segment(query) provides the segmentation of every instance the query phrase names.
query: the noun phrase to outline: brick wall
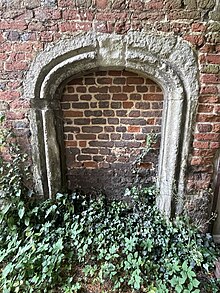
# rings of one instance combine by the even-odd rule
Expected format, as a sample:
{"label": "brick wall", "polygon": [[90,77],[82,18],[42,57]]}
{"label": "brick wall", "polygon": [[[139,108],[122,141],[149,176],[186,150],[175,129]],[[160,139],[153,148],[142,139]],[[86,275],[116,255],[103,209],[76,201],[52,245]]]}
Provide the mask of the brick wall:
{"label": "brick wall", "polygon": [[28,111],[30,107],[29,102],[23,98],[23,91],[22,82],[25,75],[36,55],[51,45],[63,39],[69,38],[80,31],[94,31],[119,34],[125,34],[131,30],[151,32],[162,34],[178,35],[190,43],[198,57],[200,72],[198,72],[201,85],[201,90],[195,126],[192,135],[191,154],[188,167],[188,188],[207,188],[212,181],[213,173],[213,165],[217,152],[220,147],[220,117],[219,113],[220,99],[219,75],[220,71],[220,39],[219,35],[220,23],[220,14],[215,0],[186,0],[182,1],[176,0],[166,0],[151,1],[131,0],[127,1],[121,0],[108,1],[104,0],[49,0],[16,0],[8,1],[0,1],[0,110],[6,113],[9,124],[13,125],[22,137],[22,141],[28,145],[29,129]]}
{"label": "brick wall", "polygon": [[[105,191],[108,195],[112,195],[113,189],[118,191],[118,195],[124,192],[126,187],[131,187],[133,183],[144,185],[148,183],[156,173],[160,141],[161,126],[163,102],[163,96],[161,88],[152,80],[127,71],[110,71],[94,72],[80,78],[73,79],[66,86],[61,101],[61,105],[63,110],[66,153],[66,160],[68,172],[69,184],[70,188],[77,187],[89,192],[92,188]],[[157,143],[152,144],[153,152],[140,158],[146,148],[146,135],[152,133],[157,133]],[[87,169],[97,169],[95,172]]]}

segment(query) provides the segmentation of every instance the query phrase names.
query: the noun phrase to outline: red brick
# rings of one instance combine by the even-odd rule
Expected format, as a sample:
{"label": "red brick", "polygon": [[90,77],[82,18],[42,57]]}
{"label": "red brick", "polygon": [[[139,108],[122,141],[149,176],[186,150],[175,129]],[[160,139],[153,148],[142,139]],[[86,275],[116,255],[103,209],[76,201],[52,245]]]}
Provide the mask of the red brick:
{"label": "red brick", "polygon": [[220,133],[220,123],[218,124],[213,124],[213,132],[218,133]]}
{"label": "red brick", "polygon": [[130,111],[129,116],[130,117],[140,117],[140,111],[136,110],[132,110],[134,111]]}
{"label": "red brick", "polygon": [[122,75],[122,71],[113,70],[109,70],[108,73],[109,76],[121,76]]}
{"label": "red brick", "polygon": [[98,149],[96,148],[84,148],[81,150],[83,154],[98,154]]}
{"label": "red brick", "polygon": [[65,146],[68,147],[76,147],[77,145],[77,141],[65,141]]}
{"label": "red brick", "polygon": [[121,91],[121,86],[110,86],[109,88],[109,92],[112,93],[120,93]]}
{"label": "red brick", "polygon": [[74,127],[76,126],[72,127],[74,126],[64,126],[64,130],[65,132],[78,133],[80,132],[80,128],[78,127]]}
{"label": "red brick", "polygon": [[94,95],[95,99],[97,99],[98,101],[109,100],[110,99],[110,95],[108,94],[96,94]]}
{"label": "red brick", "polygon": [[95,78],[85,78],[85,85],[94,85],[96,83]]}
{"label": "red brick", "polygon": [[146,85],[142,86],[138,86],[136,87],[137,91],[137,92],[141,93],[145,93],[148,92],[148,86],[144,86]]}
{"label": "red brick", "polygon": [[218,93],[218,89],[217,86],[204,86],[202,87],[200,92],[202,93],[200,94],[216,94]]}
{"label": "red brick", "polygon": [[76,135],[76,139],[83,140],[81,139],[86,140],[96,139],[96,135],[94,134],[87,134],[81,133]]}
{"label": "red brick", "polygon": [[41,31],[40,36],[41,41],[51,42],[53,40],[53,36],[51,32],[42,32]]}
{"label": "red brick", "polygon": [[146,120],[141,118],[133,119],[129,118],[131,119],[127,118],[121,118],[120,123],[121,121],[121,124],[137,125],[146,125]]}
{"label": "red brick", "polygon": [[6,115],[7,119],[12,120],[21,120],[25,118],[25,114],[26,113],[22,112],[18,111],[20,112],[7,112]]}
{"label": "red brick", "polygon": [[192,45],[197,46],[199,47],[203,45],[205,41],[205,37],[202,35],[187,35],[183,38],[186,40],[192,44]]}
{"label": "red brick", "polygon": [[145,84],[148,85],[157,85],[154,81],[148,78],[145,79]]}
{"label": "red brick", "polygon": [[135,88],[134,86],[123,86],[123,92],[126,93],[130,93],[134,92]]}
{"label": "red brick", "polygon": [[30,53],[32,51],[33,47],[33,43],[29,42],[25,42],[27,43],[14,43],[13,46],[13,51],[18,53],[19,52],[23,53],[25,52]]}
{"label": "red brick", "polygon": [[115,84],[124,85],[126,80],[125,77],[115,77],[113,80],[113,84]]}
{"label": "red brick", "polygon": [[217,96],[200,96],[199,98],[199,102],[202,103],[218,103],[220,102],[220,98]]}
{"label": "red brick", "polygon": [[108,123],[110,124],[114,124],[115,125],[119,124],[119,119],[117,118],[108,118]]}
{"label": "red brick", "polygon": [[105,126],[104,129],[105,132],[114,132],[115,128],[114,126]]}
{"label": "red brick", "polygon": [[110,117],[115,116],[115,112],[112,110],[103,110],[103,115],[106,117]]}
{"label": "red brick", "polygon": [[134,103],[132,102],[123,102],[123,108],[126,109],[131,109],[134,105]]}
{"label": "red brick", "polygon": [[127,79],[127,83],[130,84],[135,84],[133,85],[139,84],[143,84],[144,82],[144,78],[140,77],[128,77]]}
{"label": "red brick", "polygon": [[[87,145],[87,141],[79,141],[79,146],[82,147],[86,147]],[[93,137],[93,139],[94,139],[94,138]]]}
{"label": "red brick", "polygon": [[136,102],[135,107],[138,109],[144,109],[145,110],[150,108],[150,103],[148,102]]}
{"label": "red brick", "polygon": [[126,117],[127,115],[127,110],[116,110],[116,115],[119,117]]}
{"label": "red brick", "polygon": [[66,9],[68,10],[64,10],[62,13],[62,18],[68,20],[78,20],[79,18],[78,11],[75,9]]}
{"label": "red brick", "polygon": [[212,130],[212,125],[210,124],[198,124],[197,127],[198,131],[201,132],[211,132]]}
{"label": "red brick", "polygon": [[121,134],[117,133],[112,133],[110,137],[112,141],[113,140],[121,140]]}
{"label": "red brick", "polygon": [[79,93],[86,93],[87,89],[85,86],[79,86],[77,87],[76,88],[76,92]]}
{"label": "red brick", "polygon": [[0,91],[0,100],[3,100],[8,101],[13,100],[20,97],[20,93],[16,91]]}
{"label": "red brick", "polygon": [[107,93],[108,91],[108,86],[96,87],[97,86],[92,86],[90,87],[89,88],[89,92],[92,93]]}
{"label": "red brick", "polygon": [[88,101],[92,100],[92,96],[88,94],[84,94],[86,95],[80,95],[80,100],[83,100]]}
{"label": "red brick", "polygon": [[216,114],[220,114],[220,105],[215,105],[215,106],[214,110]]}
{"label": "red brick", "polygon": [[197,114],[197,121],[200,122],[220,122],[220,115],[210,114]]}
{"label": "red brick", "polygon": [[67,88],[67,92],[70,93],[74,93],[75,92],[75,88],[71,86],[68,86]]}
{"label": "red brick", "polygon": [[83,112],[77,111],[63,111],[63,116],[66,117],[83,117]]}
{"label": "red brick", "polygon": [[73,108],[82,109],[89,109],[89,103],[85,102],[77,102],[79,103],[75,102],[71,104],[73,105],[72,106]]}
{"label": "red brick", "polygon": [[10,103],[10,109],[29,109],[30,107],[30,100],[18,99],[15,100],[11,102]]}
{"label": "red brick", "polygon": [[103,131],[103,127],[99,126],[83,126],[82,128],[82,132],[87,133],[99,133]]}
{"label": "red brick", "polygon": [[90,22],[77,22],[76,25],[77,30],[80,30],[87,31],[91,30],[92,26],[92,23]]}
{"label": "red brick", "polygon": [[220,78],[219,74],[202,74],[201,77],[201,82],[209,84],[213,84],[218,83],[220,82]]}
{"label": "red brick", "polygon": [[78,101],[79,100],[78,95],[79,94],[68,95],[64,95],[66,94],[62,95],[61,101],[63,102],[66,101]]}
{"label": "red brick", "polygon": [[92,124],[98,124],[98,125],[102,124],[106,124],[106,119],[104,118],[94,118],[92,119],[91,120]]}
{"label": "red brick", "polygon": [[112,82],[112,78],[103,77],[101,78],[97,78],[97,83],[102,84],[111,84]]}
{"label": "red brick", "polygon": [[163,100],[163,94],[144,94],[143,97],[144,100],[155,101],[159,101]]}
{"label": "red brick", "polygon": [[213,156],[215,153],[215,149],[207,149],[209,150],[205,149],[196,149],[198,150],[193,150],[192,156],[202,157],[207,156],[205,157],[209,156]]}
{"label": "red brick", "polygon": [[141,100],[142,99],[142,95],[140,94],[130,94],[130,99],[133,100]]}
{"label": "red brick", "polygon": [[206,56],[206,61],[209,63],[216,64],[220,64],[220,55],[214,54],[212,55],[210,54]]}
{"label": "red brick", "polygon": [[96,4],[97,8],[104,9],[107,7],[108,1],[109,0],[96,0]]}
{"label": "red brick", "polygon": [[59,30],[62,32],[73,32],[77,31],[77,26],[75,22],[67,22],[59,24]]}
{"label": "red brick", "polygon": [[197,165],[205,165],[212,164],[213,158],[205,157],[198,157],[196,158],[192,158],[190,163],[192,166]]}
{"label": "red brick", "polygon": [[203,105],[200,104],[198,108],[198,112],[201,113],[208,113],[213,112],[214,106],[215,105],[211,105],[201,104]]}
{"label": "red brick", "polygon": [[195,32],[205,32],[207,28],[205,24],[201,23],[193,23],[192,26],[192,31]]}
{"label": "red brick", "polygon": [[[213,44],[204,44],[204,45],[200,50],[201,53],[213,53],[215,50],[215,45]],[[205,58],[201,60],[203,60],[203,62],[205,62]],[[203,56],[204,58],[204,55]]]}
{"label": "red brick", "polygon": [[193,143],[193,147],[196,148],[203,149],[207,149],[209,146],[209,142],[201,141],[203,142],[199,141],[194,141]]}
{"label": "red brick", "polygon": [[87,161],[91,160],[91,156],[89,155],[77,155],[77,160],[80,161]]}
{"label": "red brick", "polygon": [[220,135],[216,133],[198,133],[200,134],[195,134],[194,137],[196,140],[201,141],[220,141]]}
{"label": "red brick", "polygon": [[105,140],[109,140],[109,134],[105,133],[102,133],[98,135],[98,139]]}
{"label": "red brick", "polygon": [[118,94],[113,94],[112,98],[113,100],[124,101],[128,100],[128,96],[125,94],[122,93]]}
{"label": "red brick", "polygon": [[98,166],[97,162],[96,162],[90,161],[92,162],[84,162],[83,165],[85,168],[97,168]]}
{"label": "red brick", "polygon": [[76,118],[78,119],[74,119],[74,124],[77,125],[86,125],[90,124],[90,118]]}
{"label": "red brick", "polygon": [[213,149],[219,149],[220,147],[220,142],[210,142],[210,148]]}
{"label": "red brick", "polygon": [[99,71],[95,72],[95,75],[99,77],[100,76],[106,76],[107,75],[107,71]]}
{"label": "red brick", "polygon": [[30,65],[26,62],[22,61],[16,61],[12,63],[8,62],[5,63],[5,70],[8,71],[15,71],[26,70],[29,66]]}

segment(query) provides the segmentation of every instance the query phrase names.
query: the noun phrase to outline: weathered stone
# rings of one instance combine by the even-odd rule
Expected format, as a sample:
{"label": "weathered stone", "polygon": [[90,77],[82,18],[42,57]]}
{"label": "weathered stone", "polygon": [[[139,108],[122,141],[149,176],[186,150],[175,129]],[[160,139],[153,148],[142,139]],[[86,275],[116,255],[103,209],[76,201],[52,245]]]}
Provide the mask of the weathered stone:
{"label": "weathered stone", "polygon": [[171,9],[178,9],[182,8],[182,0],[166,0],[165,2],[166,8]]}
{"label": "weathered stone", "polygon": [[210,9],[214,8],[215,4],[216,1],[214,0],[197,0],[198,8],[206,9]]}
{"label": "weathered stone", "polygon": [[216,4],[214,10],[209,13],[210,20],[211,19],[216,21],[220,21],[220,1],[216,0]]}
{"label": "weathered stone", "polygon": [[41,2],[41,0],[30,0],[32,1],[28,0],[23,0],[24,6],[25,7],[29,9],[32,9],[40,6]]}
{"label": "weathered stone", "polygon": [[[213,21],[215,22],[211,22],[208,24],[208,28],[207,31],[210,32],[218,32],[219,34],[220,30],[220,22],[218,21]],[[220,11],[219,12],[220,14]]]}
{"label": "weathered stone", "polygon": [[220,73],[220,65],[213,64],[209,64],[204,66],[203,66],[201,70],[203,73],[211,73],[216,74]]}
{"label": "weathered stone", "polygon": [[[161,191],[158,201],[158,207],[169,216],[171,212],[173,189],[178,173],[179,179],[179,184],[177,188],[180,197],[183,193],[185,181],[185,174],[191,134],[192,123],[196,107],[198,92],[197,64],[194,53],[188,43],[174,37],[170,38],[159,35],[134,32],[130,32],[126,36],[112,35],[97,33],[84,33],[67,40],[57,43],[54,47],[49,47],[37,56],[30,69],[24,83],[24,96],[41,101],[57,99],[56,90],[63,81],[77,74],[82,74],[96,68],[128,68],[132,71],[153,77],[163,88],[166,95],[166,110],[164,119],[165,123],[162,127],[162,136],[161,147],[163,151],[159,165],[158,183]],[[42,159],[47,162],[44,179],[48,183],[50,195],[51,189],[60,185],[60,169],[56,175],[53,162],[57,162],[58,169],[60,155],[58,147],[51,151],[52,146],[49,142],[49,138],[56,147],[56,134],[50,128],[55,126],[54,118],[43,119],[45,152]],[[94,144],[104,147],[112,147],[112,142],[102,142],[94,141]],[[184,145],[181,159],[178,154],[180,144]],[[40,152],[42,142],[38,141]],[[41,109],[43,116],[45,110]],[[31,134],[37,136],[38,132]]]}
{"label": "weathered stone", "polygon": [[[57,5],[57,0],[41,0],[41,4],[42,6],[53,7]],[[27,0],[25,0],[29,2],[31,1]],[[36,2],[39,0],[35,0]]]}
{"label": "weathered stone", "polygon": [[9,107],[8,103],[4,101],[0,101],[0,110],[1,112],[5,111],[9,109]]}
{"label": "weathered stone", "polygon": [[87,8],[91,6],[92,2],[92,0],[75,0],[75,4],[77,8],[78,7]]}
{"label": "weathered stone", "polygon": [[12,32],[7,33],[6,38],[11,41],[18,41],[20,38],[20,34],[19,33],[15,31],[10,31]]}
{"label": "weathered stone", "polygon": [[187,9],[196,9],[197,7],[197,1],[195,0],[184,0],[184,5],[185,5]]}

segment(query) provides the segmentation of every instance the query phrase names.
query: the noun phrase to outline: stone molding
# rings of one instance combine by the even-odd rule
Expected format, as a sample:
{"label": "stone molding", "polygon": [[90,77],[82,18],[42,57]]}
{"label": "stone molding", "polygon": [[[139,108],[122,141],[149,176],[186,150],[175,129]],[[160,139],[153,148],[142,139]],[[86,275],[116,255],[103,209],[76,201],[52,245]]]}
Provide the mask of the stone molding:
{"label": "stone molding", "polygon": [[62,143],[60,139],[62,135],[62,124],[59,120],[60,110],[59,101],[64,84],[74,76],[80,76],[92,70],[121,69],[129,70],[149,77],[155,81],[162,87],[164,94],[164,104],[161,145],[159,163],[158,185],[160,192],[158,199],[158,207],[169,216],[171,211],[178,212],[181,208],[181,199],[178,205],[174,204],[173,195],[175,188],[178,198],[182,198],[185,186],[184,182],[194,116],[196,108],[199,88],[197,58],[189,44],[178,37],[171,35],[157,35],[135,32],[130,32],[124,36],[120,35],[89,32],[80,34],[70,39],[60,41],[56,45],[49,47],[37,56],[30,68],[24,82],[24,95],[31,100],[32,109],[30,117],[31,123],[34,175],[37,191],[41,194],[47,194],[50,198],[59,190],[64,182],[62,176]]}

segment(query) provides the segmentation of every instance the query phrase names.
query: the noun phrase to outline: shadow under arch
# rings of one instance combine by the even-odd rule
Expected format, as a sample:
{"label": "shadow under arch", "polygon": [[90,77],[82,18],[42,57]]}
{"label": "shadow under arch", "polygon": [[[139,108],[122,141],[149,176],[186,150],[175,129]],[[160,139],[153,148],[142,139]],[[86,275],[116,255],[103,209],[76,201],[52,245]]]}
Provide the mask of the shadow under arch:
{"label": "shadow under arch", "polygon": [[30,116],[32,139],[32,144],[34,179],[37,192],[51,197],[64,185],[62,156],[63,152],[62,131],[60,102],[60,93],[58,89],[68,79],[78,75],[82,75],[91,70],[104,70],[109,69],[126,70],[150,77],[162,87],[164,94],[164,104],[159,164],[158,185],[160,192],[157,203],[159,208],[169,217],[172,211],[181,209],[181,203],[173,206],[173,194],[174,186],[179,198],[183,195],[185,184],[184,182],[190,143],[192,126],[197,103],[199,86],[197,72],[197,59],[190,45],[181,39],[170,35],[165,36],[148,34],[136,32],[131,32],[124,36],[118,35],[89,32],[80,34],[67,40],[63,40],[39,54],[33,62],[24,81],[24,95],[31,100],[31,111]]}

